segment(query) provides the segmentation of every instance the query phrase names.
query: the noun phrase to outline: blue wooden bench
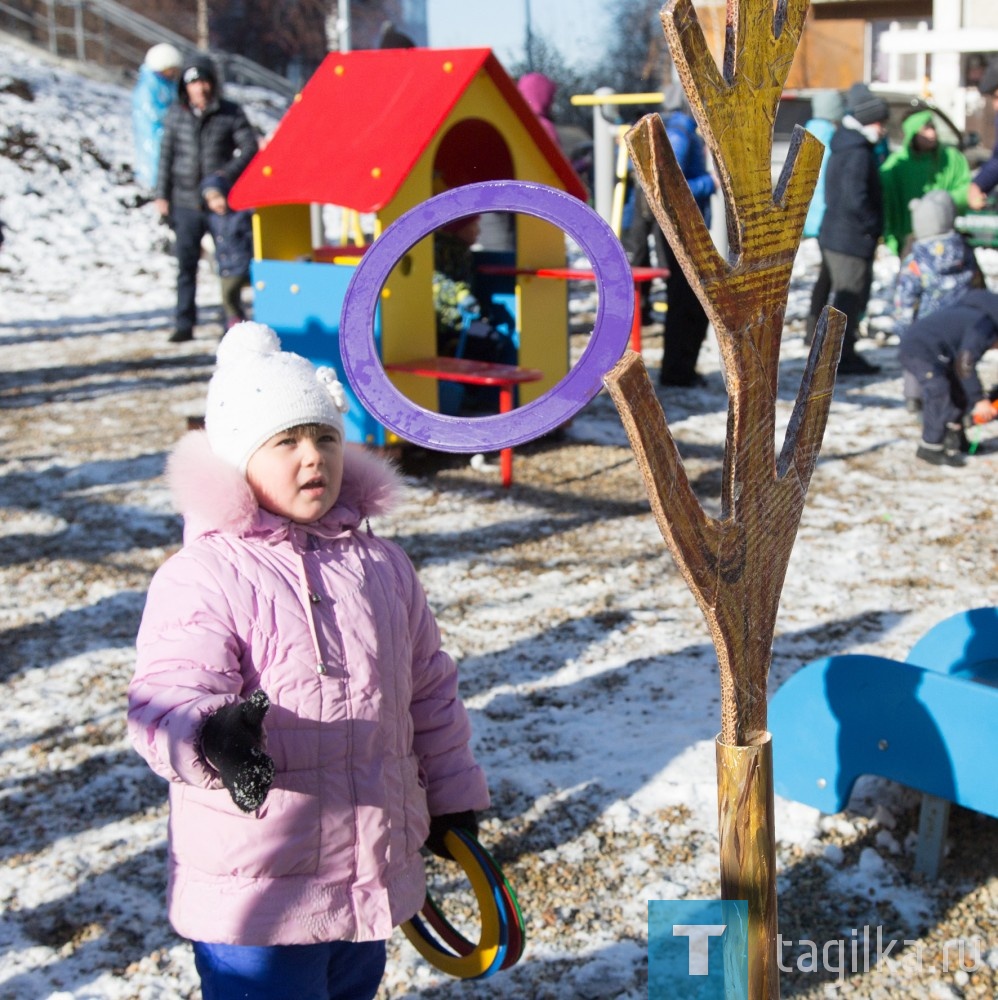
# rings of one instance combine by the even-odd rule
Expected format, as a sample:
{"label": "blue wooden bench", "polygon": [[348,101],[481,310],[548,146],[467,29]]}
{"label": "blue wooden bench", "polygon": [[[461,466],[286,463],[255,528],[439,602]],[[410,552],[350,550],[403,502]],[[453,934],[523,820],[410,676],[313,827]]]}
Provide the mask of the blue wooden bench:
{"label": "blue wooden bench", "polygon": [[942,859],[950,805],[954,803],[998,818],[998,782],[994,776],[998,753],[998,607],[983,607],[954,615],[932,628],[916,643],[905,662],[861,654],[831,656],[808,663],[787,680],[773,696],[769,707],[769,728],[773,736],[775,791],[831,814],[844,809],[859,775],[877,775],[923,792],[915,868],[933,878]]}

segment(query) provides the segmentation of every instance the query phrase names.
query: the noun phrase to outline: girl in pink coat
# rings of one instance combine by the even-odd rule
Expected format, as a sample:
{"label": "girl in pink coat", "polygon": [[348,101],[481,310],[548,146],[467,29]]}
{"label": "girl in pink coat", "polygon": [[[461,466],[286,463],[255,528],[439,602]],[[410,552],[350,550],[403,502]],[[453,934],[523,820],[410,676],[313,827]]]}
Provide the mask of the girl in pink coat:
{"label": "girl in pink coat", "polygon": [[225,334],[208,392],[205,430],[188,433],[172,454],[167,470],[174,498],[185,517],[185,545],[158,570],[151,584],[137,640],[138,661],[129,692],[129,731],[134,747],[170,785],[168,914],[175,931],[192,940],[204,999],[369,1000],[375,996],[385,965],[385,939],[422,906],[426,887],[420,848],[446,854],[442,835],[451,825],[477,831],[475,812],[489,806],[486,781],[469,748],[470,720],[457,694],[457,667],[440,646],[440,634],[410,560],[395,543],[373,535],[367,519],[390,508],[399,481],[387,462],[344,444],[345,395],[333,372],[281,349],[272,329],[244,322]]}

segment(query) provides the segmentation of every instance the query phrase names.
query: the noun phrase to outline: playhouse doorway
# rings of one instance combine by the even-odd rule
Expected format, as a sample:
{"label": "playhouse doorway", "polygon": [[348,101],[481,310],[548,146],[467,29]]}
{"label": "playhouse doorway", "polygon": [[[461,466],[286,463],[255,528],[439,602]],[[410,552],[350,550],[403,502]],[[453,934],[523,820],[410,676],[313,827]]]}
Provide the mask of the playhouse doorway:
{"label": "playhouse doorway", "polygon": [[488,121],[478,118],[467,118],[458,122],[445,133],[438,146],[433,164],[434,187],[443,190],[482,181],[509,179],[515,179],[512,155],[508,145],[499,130]]}
{"label": "playhouse doorway", "polygon": [[[442,136],[433,163],[433,193],[481,181],[516,179],[512,154],[504,136],[492,123],[480,118],[467,118],[456,123]],[[515,250],[515,217],[507,213],[491,213],[481,217],[480,244],[483,250],[510,253]]]}

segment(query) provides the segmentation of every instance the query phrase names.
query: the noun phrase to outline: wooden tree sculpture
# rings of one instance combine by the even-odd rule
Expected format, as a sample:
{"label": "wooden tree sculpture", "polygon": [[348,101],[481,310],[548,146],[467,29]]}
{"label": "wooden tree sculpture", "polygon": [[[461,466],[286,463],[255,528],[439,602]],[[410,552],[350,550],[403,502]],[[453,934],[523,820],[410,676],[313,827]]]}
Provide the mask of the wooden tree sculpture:
{"label": "wooden tree sculpture", "polygon": [[721,886],[722,898],[749,900],[749,1000],[768,1000],[779,996],[771,744],[767,726],[767,681],[780,594],[829,411],[845,318],[832,309],[822,314],[781,451],[776,451],[776,408],[779,356],[791,271],[824,149],[818,141],[798,127],[776,190],[772,189],[770,158],[775,111],[805,22],[809,0],[729,0],[723,69],[712,59],[690,0],[671,0],[660,12],[666,38],[697,122],[715,161],[725,201],[730,250],[726,261],[718,254],[656,114],[644,117],[626,136],[638,177],[656,217],[713,324],[719,345],[729,398],[720,516],[708,516],[695,495],[640,355],[628,353],[605,378],[637,458],[660,530],[708,623],[718,658],[721,683],[721,728],[717,743]]}

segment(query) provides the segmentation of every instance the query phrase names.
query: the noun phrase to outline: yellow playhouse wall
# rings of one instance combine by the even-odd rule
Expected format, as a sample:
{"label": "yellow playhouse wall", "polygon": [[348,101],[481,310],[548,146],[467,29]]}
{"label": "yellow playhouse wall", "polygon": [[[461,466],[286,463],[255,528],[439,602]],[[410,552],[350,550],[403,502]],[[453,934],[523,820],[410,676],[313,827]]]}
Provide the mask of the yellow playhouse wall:
{"label": "yellow playhouse wall", "polygon": [[[440,142],[453,125],[466,118],[481,118],[491,123],[507,141],[516,179],[534,181],[562,189],[560,179],[538,150],[521,122],[484,71],[473,80],[389,204],[377,214],[382,230],[402,214],[432,196],[432,168]],[[432,239],[425,239],[411,249],[393,270],[382,293],[382,352],[385,363],[436,354],[436,324],[431,295],[433,267]],[[520,387],[521,403],[536,398],[559,381],[568,369],[567,285],[562,281],[524,276],[519,280],[517,308],[521,333],[519,364],[544,370],[544,379]],[[270,205],[254,214],[254,254],[259,259],[292,260],[312,253],[310,205]],[[518,214],[516,240],[518,267],[556,267],[565,265],[564,236],[558,228],[534,217]],[[411,400],[431,410],[437,410],[437,387],[433,380],[393,375],[393,381]]]}
{"label": "yellow playhouse wall", "polygon": [[[383,289],[381,300],[383,361],[388,362],[436,354],[435,321],[431,295],[426,294],[432,283],[432,255],[427,247],[419,247],[409,253],[405,265],[396,268]],[[312,254],[311,211],[309,204],[273,205],[257,210],[253,218],[254,254],[257,259],[278,260],[294,260]],[[410,376],[392,377],[399,389],[417,404],[434,411],[438,408],[436,382]],[[398,196],[381,216],[382,225],[386,225],[410,206],[391,212],[400,202]],[[403,273],[410,262],[412,267],[408,274]]]}
{"label": "yellow playhouse wall", "polygon": [[[432,239],[424,239],[408,251],[390,275],[382,294],[382,356],[385,363],[389,363],[436,355],[436,320],[432,295],[433,263]],[[382,228],[386,228],[402,214],[431,196],[432,157],[423,156],[419,159],[393,199],[378,215]],[[399,390],[419,405],[434,411],[438,409],[437,383],[433,380],[411,376],[391,374],[392,380]]]}
{"label": "yellow playhouse wall", "polygon": [[[568,371],[567,285],[562,281],[521,276],[518,286],[517,304],[520,332],[519,364],[540,369],[545,373],[543,380],[521,386],[519,392],[521,403],[535,399],[556,384]],[[486,72],[480,71],[465,91],[438,132],[419,164],[423,171],[418,180],[425,185],[418,197],[429,197],[432,166],[440,143],[451,127],[467,118],[479,118],[489,122],[505,139],[512,159],[515,179],[534,181],[563,190],[563,184],[547,160],[538,150],[519,118],[502,96]],[[535,217],[519,214],[516,221],[516,264],[521,267],[559,267],[565,265],[564,237],[559,229]],[[411,176],[402,190],[407,190],[415,177]],[[418,196],[414,189],[409,197]]]}
{"label": "yellow playhouse wall", "polygon": [[[521,328],[519,362],[521,366],[541,369],[545,374],[541,380],[520,386],[520,403],[534,399],[554,386],[568,371],[568,305],[567,282],[521,275],[518,286],[517,307]],[[560,230],[534,217],[521,215],[517,219],[517,264],[524,267],[565,266],[564,238]]]}
{"label": "yellow playhouse wall", "polygon": [[312,254],[310,205],[305,204],[267,206],[256,210],[253,216],[254,257],[258,260],[292,260]]}

